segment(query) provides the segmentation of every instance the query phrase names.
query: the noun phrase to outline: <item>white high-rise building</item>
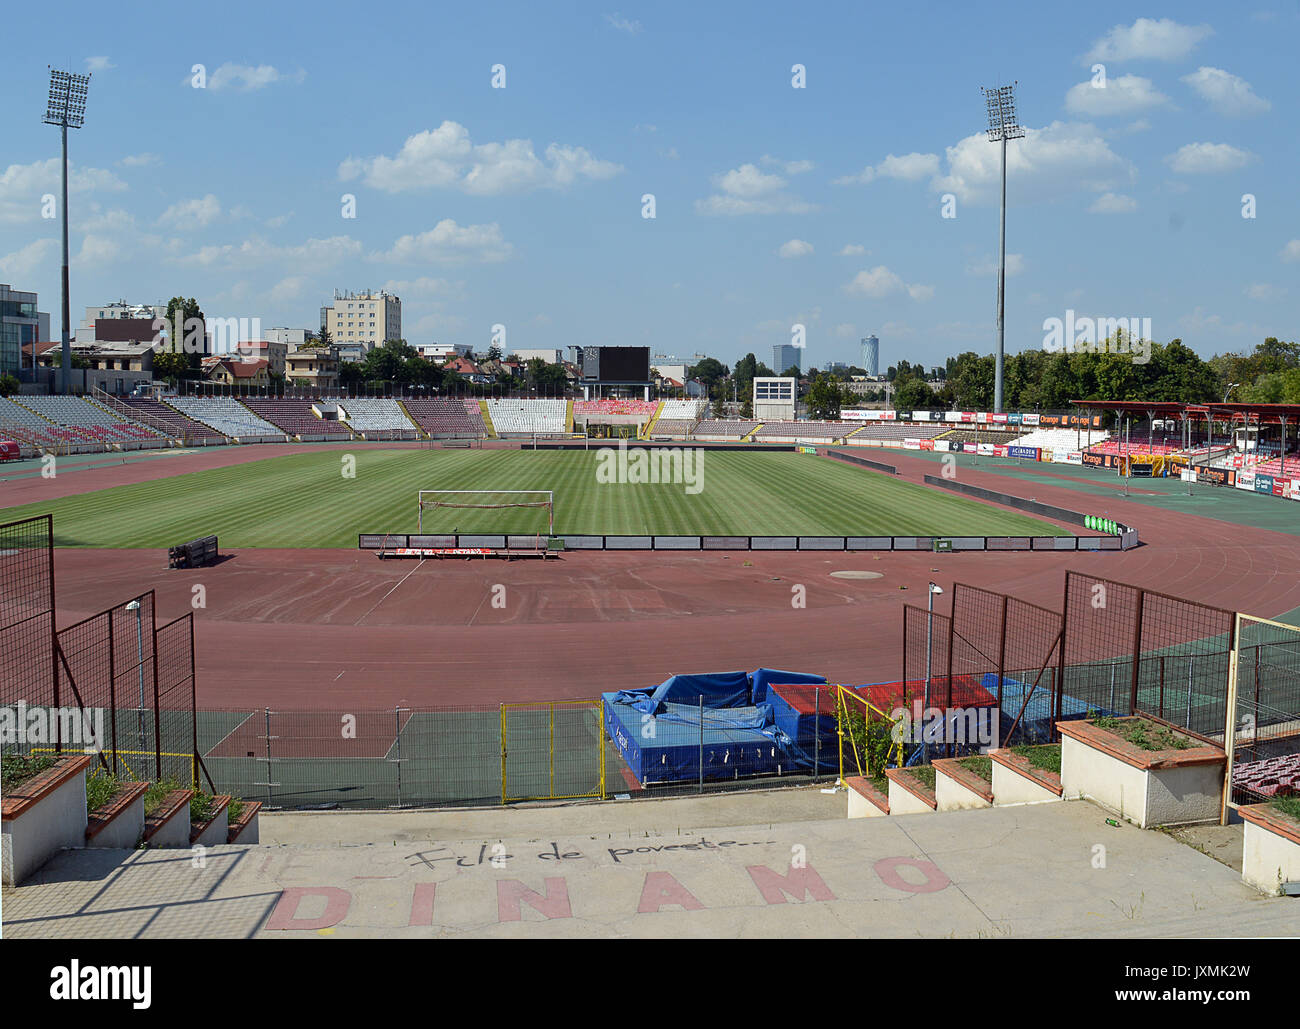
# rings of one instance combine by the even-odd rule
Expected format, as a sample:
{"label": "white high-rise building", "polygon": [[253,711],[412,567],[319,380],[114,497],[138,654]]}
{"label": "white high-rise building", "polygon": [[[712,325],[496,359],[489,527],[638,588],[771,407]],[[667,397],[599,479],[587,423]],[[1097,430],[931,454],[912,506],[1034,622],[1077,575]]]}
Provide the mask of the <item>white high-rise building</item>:
{"label": "white high-rise building", "polygon": [[861,338],[862,360],[862,366],[867,375],[874,377],[879,377],[879,339],[874,335]]}
{"label": "white high-rise building", "polygon": [[365,291],[360,293],[336,291],[332,303],[321,308],[321,328],[329,332],[333,343],[347,350],[364,354],[387,341],[402,338],[400,298],[386,292]]}

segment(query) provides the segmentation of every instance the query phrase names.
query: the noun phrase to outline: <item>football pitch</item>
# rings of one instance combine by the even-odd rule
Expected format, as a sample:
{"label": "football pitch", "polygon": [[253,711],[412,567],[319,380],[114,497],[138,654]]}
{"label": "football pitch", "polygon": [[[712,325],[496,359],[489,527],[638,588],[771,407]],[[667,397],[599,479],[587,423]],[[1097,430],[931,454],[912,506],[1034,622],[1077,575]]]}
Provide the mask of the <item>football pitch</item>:
{"label": "football pitch", "polygon": [[[355,548],[358,533],[415,533],[419,490],[553,490],[556,534],[765,535],[933,535],[948,536],[1069,535],[1068,530],[1019,514],[817,456],[796,453],[705,451],[689,483],[607,481],[597,451],[429,450],[314,451],[106,489],[0,511],[0,522],[51,512],[58,546],[109,548],[164,547],[215,533],[223,548]],[[424,532],[479,532],[546,533],[546,510],[533,508],[495,510],[425,509]]]}

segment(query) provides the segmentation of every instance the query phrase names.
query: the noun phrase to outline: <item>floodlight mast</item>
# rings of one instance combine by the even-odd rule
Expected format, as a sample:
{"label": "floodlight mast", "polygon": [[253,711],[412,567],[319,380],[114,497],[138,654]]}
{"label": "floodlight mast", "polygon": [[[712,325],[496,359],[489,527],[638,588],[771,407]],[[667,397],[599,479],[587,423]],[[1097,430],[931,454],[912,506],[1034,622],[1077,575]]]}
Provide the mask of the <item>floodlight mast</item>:
{"label": "floodlight mast", "polygon": [[62,152],[62,338],[61,358],[63,395],[69,394],[71,377],[70,324],[68,216],[68,177],[67,132],[69,128],[79,128],[83,126],[90,74],[80,75],[51,69],[47,110],[43,120],[45,124],[56,125],[61,128]]}
{"label": "floodlight mast", "polygon": [[1007,139],[1023,138],[1025,131],[1017,122],[1014,93],[1016,82],[1011,85],[981,90],[986,100],[988,115],[988,141],[1001,143],[1001,189],[997,307],[997,348],[995,358],[995,384],[994,413],[1002,413],[1003,407],[1005,281],[1006,160]]}

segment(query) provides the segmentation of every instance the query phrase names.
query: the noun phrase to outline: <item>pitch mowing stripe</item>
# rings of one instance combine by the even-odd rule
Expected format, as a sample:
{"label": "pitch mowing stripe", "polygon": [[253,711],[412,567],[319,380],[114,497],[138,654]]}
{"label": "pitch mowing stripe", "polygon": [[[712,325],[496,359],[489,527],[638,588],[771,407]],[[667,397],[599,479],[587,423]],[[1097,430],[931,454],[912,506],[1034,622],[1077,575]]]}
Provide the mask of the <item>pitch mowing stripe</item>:
{"label": "pitch mowing stripe", "polygon": [[[351,455],[341,451],[309,452],[103,490],[0,512],[5,520],[46,512],[54,514],[56,539],[60,546],[163,547],[215,532],[225,547],[353,547],[358,532],[414,532],[416,527],[416,494],[419,489],[554,490],[556,531],[565,534],[798,535],[1062,535],[1067,531],[1030,517],[818,457],[788,453],[703,452],[703,492],[687,495],[684,484],[597,483],[598,453],[588,452],[364,450]],[[445,509],[429,512],[425,531],[545,532],[544,512],[536,509],[485,511]],[[355,477],[344,477],[344,458],[355,460]]]}

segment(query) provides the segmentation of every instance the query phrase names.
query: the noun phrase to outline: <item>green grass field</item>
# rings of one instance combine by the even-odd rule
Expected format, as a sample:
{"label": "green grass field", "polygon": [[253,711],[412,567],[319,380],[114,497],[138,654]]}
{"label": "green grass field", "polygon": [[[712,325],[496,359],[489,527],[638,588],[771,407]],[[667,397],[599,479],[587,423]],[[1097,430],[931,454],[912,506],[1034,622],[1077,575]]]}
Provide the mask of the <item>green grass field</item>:
{"label": "green grass field", "polygon": [[[683,485],[598,483],[596,452],[358,450],[353,478],[343,476],[343,452],[334,450],[303,453],[93,492],[44,503],[0,510],[0,522],[52,512],[57,545],[89,547],[162,547],[216,533],[223,548],[355,547],[358,532],[415,532],[419,489],[554,490],[556,533],[572,534],[861,535],[1067,535],[1068,531],[1037,519],[811,455],[777,452],[736,453],[713,451],[704,453],[700,493],[688,495]],[[546,532],[544,509],[480,510],[439,509],[425,512],[425,532]]]}

